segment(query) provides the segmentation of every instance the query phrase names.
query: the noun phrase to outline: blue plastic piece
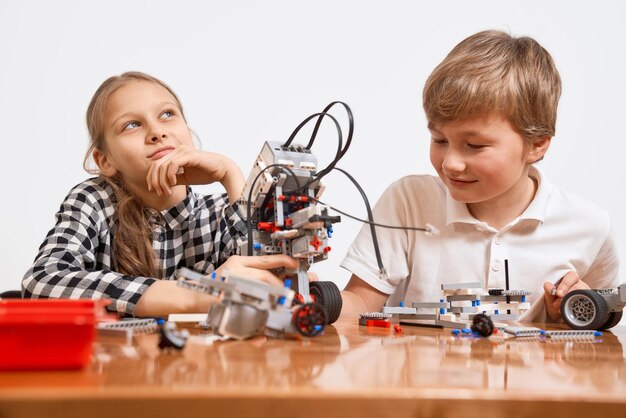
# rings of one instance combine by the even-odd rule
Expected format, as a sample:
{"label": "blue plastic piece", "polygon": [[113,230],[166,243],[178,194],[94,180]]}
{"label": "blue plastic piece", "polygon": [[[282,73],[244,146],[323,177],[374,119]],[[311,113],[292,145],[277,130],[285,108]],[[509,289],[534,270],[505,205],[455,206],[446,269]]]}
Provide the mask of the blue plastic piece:
{"label": "blue plastic piece", "polygon": [[399,307],[404,307],[404,302],[402,301],[399,302]]}
{"label": "blue plastic piece", "polygon": [[526,297],[527,296],[523,295],[521,297],[521,302],[525,302],[526,301]]}
{"label": "blue plastic piece", "polygon": [[214,280],[216,279],[217,275],[215,271],[214,270],[211,274],[211,279]]}
{"label": "blue plastic piece", "polygon": [[480,306],[481,305],[481,301],[479,300],[474,301],[476,302],[476,306]]}
{"label": "blue plastic piece", "polygon": [[163,325],[165,323],[165,319],[163,318],[156,318],[156,321],[157,325]]}
{"label": "blue plastic piece", "polygon": [[475,307],[476,305],[476,301],[471,301],[472,305],[470,306]]}
{"label": "blue plastic piece", "polygon": [[458,329],[452,329],[451,332],[451,334],[456,335],[460,335],[461,331]]}
{"label": "blue plastic piece", "polygon": [[545,330],[541,330],[540,332],[540,336],[541,335],[545,336],[546,332]]}
{"label": "blue plastic piece", "polygon": [[323,330],[323,326],[321,325],[315,325],[314,328],[315,331],[319,331]]}
{"label": "blue plastic piece", "polygon": [[602,336],[602,332],[598,331],[595,331],[594,333],[595,334],[593,335],[597,337]]}
{"label": "blue plastic piece", "polygon": [[259,243],[254,243],[253,245],[253,249],[256,250],[260,250],[262,247],[263,246]]}
{"label": "blue plastic piece", "polygon": [[291,279],[285,279],[284,282],[284,287],[287,288],[291,288]]}
{"label": "blue plastic piece", "polygon": [[499,313],[499,310],[495,310],[494,313],[496,315],[500,314]]}
{"label": "blue plastic piece", "polygon": [[465,328],[460,331],[464,334],[470,334],[472,333],[471,329],[467,328]]}
{"label": "blue plastic piece", "polygon": [[278,299],[278,304],[280,305],[284,305],[285,301],[286,301],[286,297],[284,296],[280,296]]}

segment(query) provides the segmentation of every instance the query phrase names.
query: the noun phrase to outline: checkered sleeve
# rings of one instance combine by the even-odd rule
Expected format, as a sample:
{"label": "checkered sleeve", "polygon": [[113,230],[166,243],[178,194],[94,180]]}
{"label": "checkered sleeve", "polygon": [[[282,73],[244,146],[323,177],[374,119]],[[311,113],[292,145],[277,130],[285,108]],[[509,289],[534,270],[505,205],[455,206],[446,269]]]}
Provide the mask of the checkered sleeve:
{"label": "checkered sleeve", "polygon": [[128,314],[133,314],[135,306],[141,295],[156,279],[150,278],[128,276],[112,271],[110,267],[110,244],[101,233],[106,223],[105,211],[110,204],[108,197],[96,182],[87,181],[75,187],[67,196],[56,215],[56,224],[49,232],[41,246],[33,264],[22,280],[22,289],[24,297],[34,298],[107,299],[112,301],[109,309]]}

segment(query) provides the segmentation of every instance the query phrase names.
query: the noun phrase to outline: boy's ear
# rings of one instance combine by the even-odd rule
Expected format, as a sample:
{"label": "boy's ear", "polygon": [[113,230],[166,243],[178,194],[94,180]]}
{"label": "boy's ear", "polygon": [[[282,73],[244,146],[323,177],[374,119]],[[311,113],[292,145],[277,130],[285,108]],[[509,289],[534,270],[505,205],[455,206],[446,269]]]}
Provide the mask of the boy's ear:
{"label": "boy's ear", "polygon": [[95,162],[98,167],[101,174],[108,177],[112,177],[117,174],[117,170],[112,163],[106,154],[97,149],[93,149],[92,156]]}
{"label": "boy's ear", "polygon": [[530,147],[527,156],[527,162],[531,164],[541,160],[543,158],[549,147],[551,142],[551,137],[543,137],[534,141]]}

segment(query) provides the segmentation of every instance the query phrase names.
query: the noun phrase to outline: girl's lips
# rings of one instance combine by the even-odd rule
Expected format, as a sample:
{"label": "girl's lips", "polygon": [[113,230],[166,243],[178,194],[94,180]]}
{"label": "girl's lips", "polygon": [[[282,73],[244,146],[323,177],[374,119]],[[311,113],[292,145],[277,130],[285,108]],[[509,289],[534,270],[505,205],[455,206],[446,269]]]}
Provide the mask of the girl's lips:
{"label": "girl's lips", "polygon": [[165,147],[167,148],[162,148],[158,150],[149,156],[148,158],[152,160],[157,160],[168,154],[170,152],[174,150],[174,148],[172,147]]}

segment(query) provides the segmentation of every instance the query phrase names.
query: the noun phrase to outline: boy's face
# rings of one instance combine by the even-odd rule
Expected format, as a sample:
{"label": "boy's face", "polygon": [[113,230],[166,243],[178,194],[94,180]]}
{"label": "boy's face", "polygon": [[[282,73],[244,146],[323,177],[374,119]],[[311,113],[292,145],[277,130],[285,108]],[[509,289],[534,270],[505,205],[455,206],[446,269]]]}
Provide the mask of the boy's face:
{"label": "boy's face", "polygon": [[468,119],[439,124],[429,124],[431,134],[430,159],[439,176],[447,187],[453,199],[469,204],[499,202],[509,204],[528,196],[528,166],[538,158],[533,152],[529,152],[524,139],[507,119],[499,115],[492,115],[487,117]]}

